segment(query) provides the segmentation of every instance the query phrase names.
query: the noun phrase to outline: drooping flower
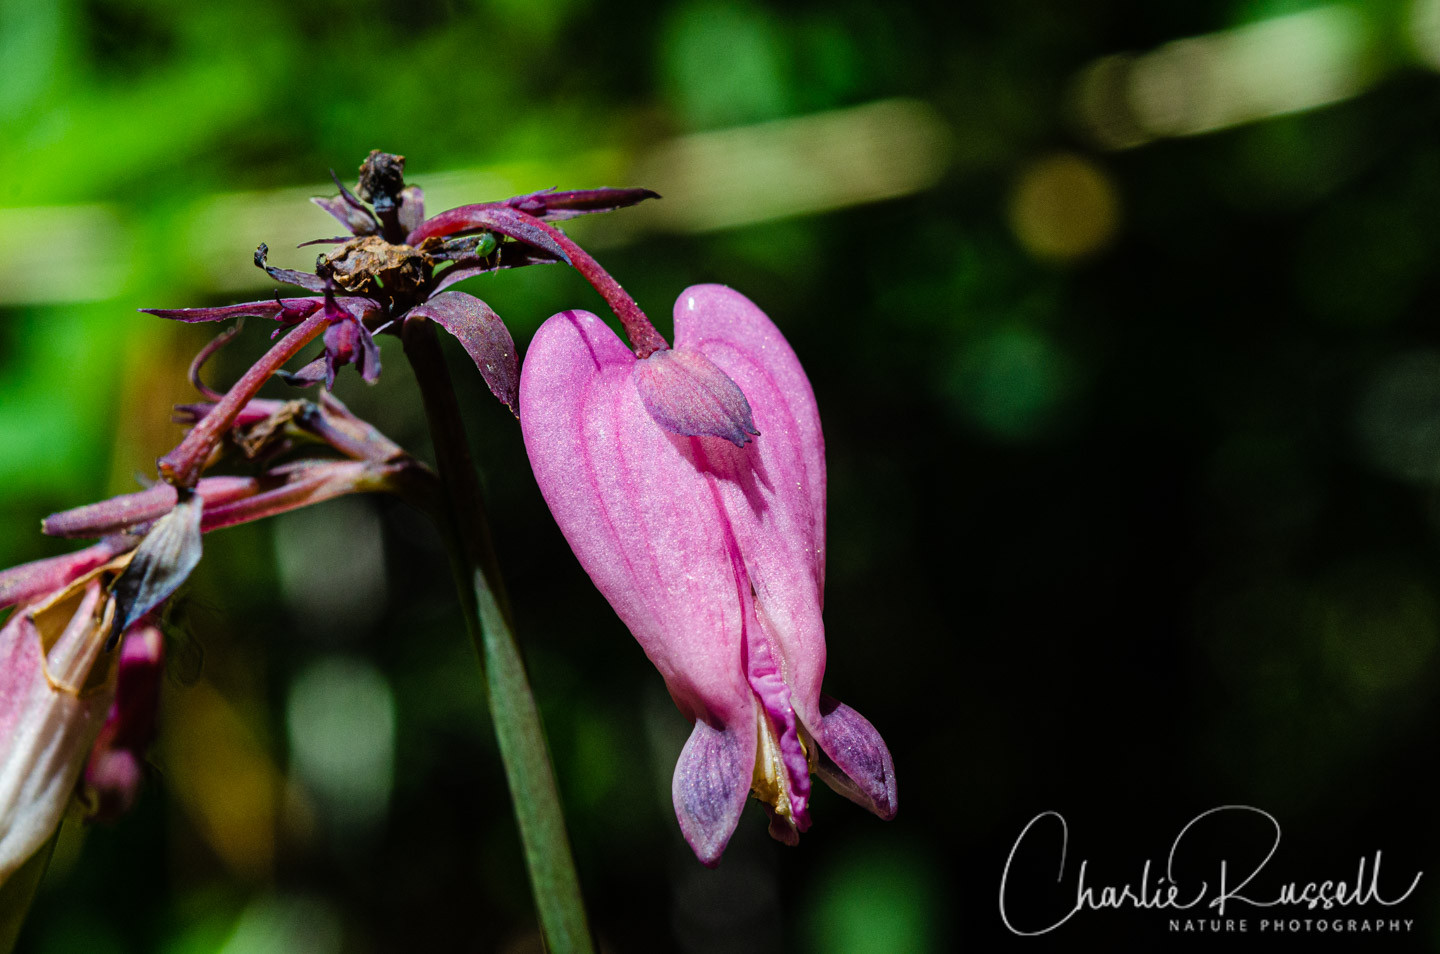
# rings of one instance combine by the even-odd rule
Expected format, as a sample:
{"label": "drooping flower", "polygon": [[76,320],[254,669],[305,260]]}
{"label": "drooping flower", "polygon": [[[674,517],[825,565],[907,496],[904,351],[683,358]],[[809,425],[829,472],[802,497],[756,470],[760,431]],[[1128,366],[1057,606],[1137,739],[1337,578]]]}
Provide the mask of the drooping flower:
{"label": "drooping flower", "polygon": [[49,839],[59,823],[114,696],[116,652],[105,650],[116,611],[103,578],[114,573],[101,568],[36,602],[16,609],[0,632],[0,885]]}
{"label": "drooping flower", "polygon": [[[794,353],[773,323],[751,301],[723,286],[690,287],[675,304],[675,347],[638,358],[601,320],[584,311],[551,317],[536,334],[522,368],[519,400],[524,441],[542,494],[578,559],[661,673],[677,706],[695,725],[676,766],[671,793],[682,832],[702,863],[717,864],[752,789],[771,815],[771,835],[793,845],[808,826],[812,768],[835,790],[886,819],[898,805],[893,762],[878,732],[857,712],[820,693],[826,655],[822,611],[825,558],[825,469],[822,433],[812,389]],[[728,389],[738,386],[745,418]]]}

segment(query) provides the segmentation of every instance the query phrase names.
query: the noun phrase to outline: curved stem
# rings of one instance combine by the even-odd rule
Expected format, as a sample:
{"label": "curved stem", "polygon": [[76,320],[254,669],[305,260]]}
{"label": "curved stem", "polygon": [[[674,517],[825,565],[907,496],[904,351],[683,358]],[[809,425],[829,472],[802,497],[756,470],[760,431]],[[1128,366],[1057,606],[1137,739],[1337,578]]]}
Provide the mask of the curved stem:
{"label": "curved stem", "polygon": [[203,419],[192,428],[181,443],[157,462],[160,475],[167,483],[181,487],[193,487],[211,452],[250,400],[279,368],[322,332],[331,322],[323,308],[311,315],[287,334],[251,367]]}
{"label": "curved stem", "polygon": [[436,523],[446,542],[466,624],[480,660],[494,726],[508,782],[543,934],[549,951],[589,954],[594,950],[540,717],[513,634],[476,474],[456,399],[431,321],[411,321],[403,327],[404,346],[419,383],[434,442],[444,501]]}
{"label": "curved stem", "polygon": [[527,215],[535,226],[543,230],[564,250],[572,265],[601,295],[619,319],[624,328],[632,349],[637,358],[644,359],[657,351],[669,349],[669,345],[654,327],[635,301],[599,263],[560,229],[539,219]]}

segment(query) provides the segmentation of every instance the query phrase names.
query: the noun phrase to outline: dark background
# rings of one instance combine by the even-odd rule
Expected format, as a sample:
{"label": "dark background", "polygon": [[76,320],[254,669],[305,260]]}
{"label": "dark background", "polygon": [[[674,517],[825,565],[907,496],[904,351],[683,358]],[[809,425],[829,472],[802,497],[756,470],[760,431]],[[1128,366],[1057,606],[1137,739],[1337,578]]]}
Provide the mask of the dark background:
{"label": "dark background", "polygon": [[[336,231],[305,199],[376,147],[407,154],[409,181],[472,202],[549,186],[649,185],[665,200],[573,229],[668,333],[670,304],[687,284],[723,281],[767,310],[806,365],[824,418],[830,476],[827,689],[871,718],[895,754],[902,808],[885,824],[823,790],[798,850],[770,842],[752,805],[718,871],[701,869],[680,840],[667,790],[686,727],[647,661],[570,555],[531,479],[516,425],[452,348],[525,653],[551,739],[587,902],[606,950],[859,952],[1181,947],[1160,911],[1084,912],[1043,940],[1012,937],[998,918],[999,879],[1019,831],[1043,810],[1063,812],[1072,833],[1064,882],[1043,849],[1016,861],[1017,903],[1034,924],[1066,909],[1082,859],[1089,884],[1134,883],[1190,819],[1221,804],[1255,805],[1279,819],[1284,841],[1256,887],[1352,877],[1359,858],[1384,850],[1382,889],[1393,897],[1422,869],[1419,890],[1397,909],[1353,908],[1342,916],[1413,918],[1408,936],[1338,938],[1345,949],[1432,949],[1440,939],[1434,763],[1440,626],[1440,215],[1440,4],[1387,2],[857,4],[696,2],[176,3],[0,3],[0,447],[0,563],[62,552],[35,531],[40,515],[128,489],[182,433],[167,416],[207,330],[166,325],[133,309],[237,301],[272,293],[248,255],[267,240],[279,265],[307,266],[287,244]],[[19,949],[27,952],[538,950],[533,913],[488,716],[437,541],[420,519],[390,500],[350,500],[212,537],[176,626],[186,634],[143,802],[114,827],[67,828]],[[470,282],[525,342],[550,313],[601,304],[574,274],[538,267]],[[383,380],[369,389],[346,371],[336,393],[408,448],[429,455],[414,384],[394,340],[385,340]],[[1269,834],[1238,815],[1197,845],[1196,878],[1262,853]],[[1257,935],[1262,909],[1236,910],[1250,931],[1194,944],[1316,947],[1335,938]],[[261,352],[270,329],[254,321],[209,372],[226,383]]]}

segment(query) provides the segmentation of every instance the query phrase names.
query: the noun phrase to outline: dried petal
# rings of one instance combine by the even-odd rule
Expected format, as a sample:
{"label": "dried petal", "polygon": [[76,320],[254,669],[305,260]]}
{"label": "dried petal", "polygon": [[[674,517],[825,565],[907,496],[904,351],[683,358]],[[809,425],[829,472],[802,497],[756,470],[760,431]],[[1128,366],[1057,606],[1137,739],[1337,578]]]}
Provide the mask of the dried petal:
{"label": "dried petal", "polygon": [[354,207],[342,194],[330,198],[312,197],[311,201],[331,215],[353,234],[358,236],[373,234],[378,231],[378,226],[373,215],[367,209]]}
{"label": "dried petal", "polygon": [[68,554],[36,561],[0,571],[0,608],[19,603],[30,602],[67,585],[72,581],[107,563],[116,556],[133,549],[137,542],[134,538],[117,535],[107,537],[93,546]]}
{"label": "dried petal", "polygon": [[604,188],[559,192],[547,190],[506,199],[505,204],[547,221],[560,221],[591,213],[609,212],[637,204],[647,199],[661,197],[652,190],[640,188]]}
{"label": "dried petal", "polygon": [[116,621],[111,640],[171,596],[188,577],[200,560],[202,552],[201,526],[204,504],[202,496],[184,490],[174,508],[156,521],[139,546],[125,571],[115,583]]}
{"label": "dried petal", "polygon": [[276,299],[205,308],[160,309],[143,308],[139,311],[167,319],[190,323],[226,320],[233,318],[256,317],[276,320],[286,324],[292,324],[303,320],[323,305],[323,298],[316,297]]}
{"label": "dried petal", "polygon": [[0,884],[4,883],[54,832],[73,793],[77,778],[103,721],[114,691],[114,659],[103,650],[113,617],[113,606],[103,598],[103,583],[93,576],[55,593],[49,600],[15,612],[0,631]]}
{"label": "dried petal", "polygon": [[267,265],[268,245],[263,243],[258,246],[254,255],[255,265],[260,268],[277,281],[294,285],[318,292],[327,289],[325,280],[316,275],[289,269],[283,269]]}
{"label": "dried petal", "polygon": [[412,231],[424,221],[424,203],[423,190],[417,186],[408,186],[400,192],[398,204],[398,220],[401,227],[407,232]]}

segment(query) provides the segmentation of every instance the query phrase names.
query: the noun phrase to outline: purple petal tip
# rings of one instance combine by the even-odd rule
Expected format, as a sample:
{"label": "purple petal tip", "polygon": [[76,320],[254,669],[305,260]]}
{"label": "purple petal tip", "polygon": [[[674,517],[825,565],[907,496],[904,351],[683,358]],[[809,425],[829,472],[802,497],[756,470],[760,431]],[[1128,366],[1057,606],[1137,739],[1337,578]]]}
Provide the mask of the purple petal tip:
{"label": "purple petal tip", "polygon": [[866,719],[853,709],[828,696],[822,696],[820,706],[823,719],[823,733],[819,739],[825,758],[820,761],[817,772],[832,789],[886,821],[894,817],[898,807],[898,794],[893,760],[881,736]]}
{"label": "purple petal tip", "polygon": [[668,431],[684,436],[716,436],[743,448],[757,432],[749,403],[736,383],[701,352],[687,349],[668,349],[656,352],[635,364],[634,380],[643,405],[654,420]]}
{"label": "purple petal tip", "polygon": [[698,719],[677,763],[672,783],[672,795],[677,818],[685,838],[700,862],[710,868],[717,865],[737,825],[749,792],[755,742],[753,725],[747,728],[717,729]]}

